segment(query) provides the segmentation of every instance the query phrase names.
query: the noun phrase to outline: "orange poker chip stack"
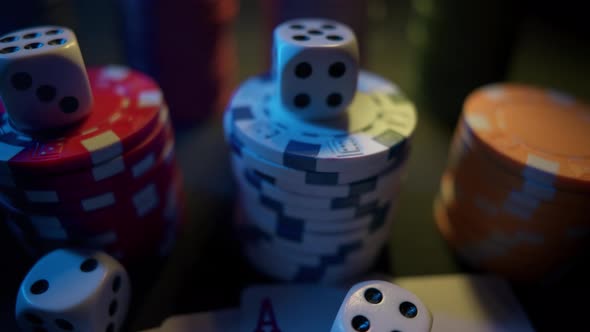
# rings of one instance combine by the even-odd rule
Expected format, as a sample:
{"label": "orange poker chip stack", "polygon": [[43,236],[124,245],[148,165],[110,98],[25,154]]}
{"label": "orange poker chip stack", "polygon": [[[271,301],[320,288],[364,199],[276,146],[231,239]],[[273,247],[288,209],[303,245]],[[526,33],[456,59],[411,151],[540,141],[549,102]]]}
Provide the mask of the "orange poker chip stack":
{"label": "orange poker chip stack", "polygon": [[541,281],[556,272],[589,247],[590,241],[590,106],[562,93],[530,86],[514,84],[500,84],[483,87],[473,92],[465,101],[462,116],[451,145],[447,170],[442,177],[440,191],[435,201],[435,220],[439,231],[460,259],[472,266],[517,281]]}

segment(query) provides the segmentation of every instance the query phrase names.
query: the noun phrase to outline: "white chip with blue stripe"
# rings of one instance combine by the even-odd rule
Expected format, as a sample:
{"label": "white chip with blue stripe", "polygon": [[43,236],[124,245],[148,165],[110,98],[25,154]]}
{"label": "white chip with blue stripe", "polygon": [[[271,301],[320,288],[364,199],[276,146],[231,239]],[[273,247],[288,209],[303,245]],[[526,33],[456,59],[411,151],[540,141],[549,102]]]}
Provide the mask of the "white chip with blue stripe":
{"label": "white chip with blue stripe", "polygon": [[[395,157],[402,152],[415,130],[417,119],[417,115],[413,104],[393,88],[394,93],[384,92],[359,91],[347,111],[337,118],[329,120],[312,122],[303,120],[284,109],[276,92],[276,82],[269,76],[257,76],[244,82],[235,93],[225,113],[224,123],[226,136],[232,135],[236,137],[255,153],[263,158],[290,168],[318,172],[345,172],[368,168],[385,168],[395,161]],[[372,86],[366,82],[374,77],[361,72],[359,79],[359,87]]]}

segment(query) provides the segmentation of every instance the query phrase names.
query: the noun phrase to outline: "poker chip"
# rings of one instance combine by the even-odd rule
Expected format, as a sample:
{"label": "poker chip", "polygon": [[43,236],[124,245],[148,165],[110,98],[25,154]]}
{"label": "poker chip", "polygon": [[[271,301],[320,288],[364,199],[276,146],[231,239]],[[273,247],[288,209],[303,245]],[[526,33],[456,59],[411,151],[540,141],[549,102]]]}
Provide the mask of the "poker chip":
{"label": "poker chip", "polygon": [[[44,206],[48,209],[60,210],[63,205],[69,205],[71,209],[75,203],[81,208],[81,202],[104,195],[115,189],[130,185],[145,177],[151,177],[157,165],[174,158],[173,152],[174,140],[172,129],[169,123],[164,123],[150,135],[148,139],[129,154],[115,158],[107,163],[82,172],[67,173],[57,176],[50,176],[39,179],[35,178],[24,179],[12,177],[8,187],[0,186],[3,190],[0,194],[2,199],[28,206],[26,209],[33,211]],[[92,186],[79,188],[79,183],[92,183]]]}
{"label": "poker chip", "polygon": [[[350,238],[355,239],[364,233],[371,234],[382,229],[385,225],[387,213],[389,209],[388,205],[380,206],[375,208],[369,213],[356,217],[334,221],[330,221],[306,219],[302,217],[293,217],[287,216],[283,213],[272,210],[255,201],[248,200],[244,198],[244,212],[252,223],[258,228],[279,238],[301,242],[305,242],[307,237],[313,238],[315,236],[337,238],[347,242]],[[315,247],[312,243],[311,247]]]}
{"label": "poker chip", "polygon": [[487,86],[473,92],[466,100],[462,116],[451,145],[448,166],[441,180],[440,192],[435,203],[435,220],[441,234],[461,259],[471,266],[517,281],[542,282],[579,253],[587,249],[590,235],[590,197],[588,171],[590,131],[586,130],[590,120],[590,107],[560,92],[522,85],[504,84]]}
{"label": "poker chip", "polygon": [[384,187],[382,191],[377,190],[345,197],[335,197],[305,196],[295,193],[287,191],[275,186],[265,178],[249,169],[239,167],[239,160],[234,163],[234,171],[235,177],[241,188],[248,192],[248,196],[255,198],[272,206],[274,201],[289,208],[294,208],[336,210],[342,209],[357,208],[364,206],[369,206],[381,200],[390,200],[397,194],[396,190],[399,190],[399,182],[388,182],[389,186]]}
{"label": "poker chip", "polygon": [[456,210],[451,214],[447,208],[439,203],[435,208],[435,218],[438,229],[462,261],[481,270],[494,273],[513,281],[524,282],[534,280],[539,281],[541,276],[551,274],[553,270],[578,252],[583,251],[583,246],[573,244],[565,237],[555,235],[549,238],[545,237],[544,234],[525,230],[507,231],[465,227],[475,218],[458,214]]}
{"label": "poker chip", "polygon": [[[280,177],[274,177],[256,170],[247,168],[251,174],[255,174],[261,180],[285,191],[308,196],[312,198],[318,197],[331,198],[340,198],[344,199],[365,194],[387,192],[397,185],[403,180],[405,161],[404,159],[402,164],[399,168],[391,167],[380,173],[362,180],[346,184],[334,185],[310,184],[303,184],[291,181],[292,179]],[[241,161],[235,153],[232,157],[232,164],[241,165]]]}
{"label": "poker chip", "polygon": [[159,112],[163,105],[162,93],[154,81],[142,74],[125,68],[113,67],[89,68],[88,74],[95,101],[87,119],[80,125],[63,134],[63,136],[52,139],[33,137],[15,130],[10,124],[7,113],[0,105],[0,150],[2,154],[0,158],[0,174],[55,174],[94,166],[118,156],[133,148],[147,136],[157,123]]}
{"label": "poker chip", "polygon": [[260,272],[278,280],[334,283],[344,279],[357,277],[369,270],[389,237],[394,219],[394,208],[405,174],[405,168],[411,148],[412,135],[417,121],[415,109],[394,84],[377,75],[362,71],[358,81],[358,92],[348,110],[339,118],[318,121],[302,120],[285,111],[277,99],[276,84],[270,76],[258,76],[245,81],[234,94],[224,115],[224,133],[231,155],[233,177],[239,189],[235,229],[242,245],[245,258]]}
{"label": "poker chip", "polygon": [[60,132],[58,137],[32,136],[13,129],[3,109],[0,109],[0,145],[3,152],[0,163],[0,200],[9,228],[31,255],[38,256],[56,248],[71,246],[103,250],[128,264],[157,255],[166,255],[173,245],[184,215],[182,176],[175,160],[174,149],[174,134],[167,107],[158,85],[147,76],[128,68],[117,66],[106,66],[87,70],[95,102],[89,117],[76,127]]}
{"label": "poker chip", "polygon": [[[108,184],[104,186],[97,184],[88,188],[72,189],[63,189],[52,191],[30,191],[26,192],[26,196],[8,192],[0,194],[0,199],[6,207],[10,207],[14,209],[25,210],[29,213],[48,213],[53,214],[57,213],[80,214],[110,207],[117,202],[118,198],[125,198],[133,192],[144,186],[144,182],[166,175],[170,176],[174,174],[167,174],[169,169],[173,169],[175,156],[170,148],[158,151],[155,162],[141,172],[136,172],[134,175],[131,169],[127,176],[120,179],[117,185]],[[169,145],[167,147],[173,146],[173,140],[169,138]]]}
{"label": "poker chip", "polygon": [[0,187],[4,193],[16,190],[23,191],[29,196],[28,192],[45,192],[54,190],[62,187],[69,192],[76,188],[78,183],[94,183],[93,188],[101,184],[106,188],[114,185],[119,181],[128,177],[137,177],[151,168],[155,163],[158,151],[173,148],[174,142],[172,128],[168,118],[168,109],[164,106],[160,111],[159,122],[145,140],[125,154],[111,159],[88,169],[60,174],[53,174],[41,177],[37,176],[0,175]]}
{"label": "poker chip", "polygon": [[[320,252],[301,251],[308,249],[304,247],[290,247],[286,244],[275,239],[266,239],[260,238],[255,241],[244,241],[244,252],[249,261],[260,271],[276,279],[293,282],[335,283],[352,279],[366,272],[374,263],[379,253],[385,245],[384,239],[390,234],[383,232],[355,241],[339,245],[335,250]],[[243,225],[245,216],[237,214],[237,224]],[[257,231],[250,229],[250,234]]]}
{"label": "poker chip", "polygon": [[[416,112],[412,103],[400,94],[392,94],[364,91],[358,92],[346,113],[335,119],[318,122],[305,121],[285,110],[275,92],[276,84],[270,76],[258,76],[245,81],[235,93],[224,116],[225,134],[234,136],[247,145],[250,150],[269,161],[291,168],[317,172],[332,172],[353,171],[360,168],[377,169],[383,170],[395,160],[394,156],[405,149],[409,139],[415,128],[417,120]],[[359,87],[366,86],[363,81],[371,79],[361,71]]]}
{"label": "poker chip", "polygon": [[590,190],[590,119],[590,105],[585,104],[566,94],[557,91],[516,84],[486,86],[471,94],[465,102],[463,117],[466,126],[476,142],[489,153],[493,153],[496,160],[518,173],[544,183],[567,189],[578,189],[586,192]]}
{"label": "poker chip", "polygon": [[[178,181],[173,177],[165,177],[163,173],[161,179],[153,179],[136,190],[123,195],[117,196],[115,202],[104,208],[78,214],[63,214],[59,215],[39,214],[32,214],[26,211],[6,210],[7,220],[15,224],[23,233],[27,234],[29,246],[35,249],[37,255],[53,249],[65,246],[73,246],[99,249],[104,250],[116,256],[123,261],[130,263],[154,254],[168,241],[167,235],[171,226],[177,224],[176,215],[170,213],[169,209],[181,211],[183,202],[177,201],[169,201],[179,195],[171,195],[170,192],[178,191]],[[167,173],[177,173],[179,169],[170,169]]]}
{"label": "poker chip", "polygon": [[[230,138],[232,150],[240,157],[242,163],[262,174],[266,174],[271,177],[284,179],[294,184],[309,185],[330,185],[347,184],[360,181],[365,180],[367,174],[378,173],[382,170],[380,168],[358,169],[348,172],[323,172],[303,171],[286,167],[275,163],[270,162],[256,155],[243,146],[237,138]],[[397,158],[398,158],[390,168],[395,168],[395,165],[402,163],[406,155],[401,153]]]}
{"label": "poker chip", "polygon": [[[479,181],[487,182],[484,184],[489,186],[491,181],[500,187],[512,189],[527,195],[536,200],[540,200],[550,205],[558,205],[574,209],[578,209],[587,207],[587,195],[581,192],[572,192],[558,189],[553,186],[525,177],[524,179],[519,175],[508,172],[497,164],[494,159],[480,153],[473,153],[475,150],[466,143],[455,139],[456,143],[453,147],[454,150],[451,155],[456,155],[455,159],[461,163],[461,175],[472,178],[477,177]],[[451,165],[457,163],[455,160],[448,167],[453,170],[458,169],[459,165]]]}
{"label": "poker chip", "polygon": [[248,203],[254,202],[265,208],[280,214],[287,218],[304,218],[313,222],[324,223],[332,222],[337,223],[343,220],[351,220],[374,214],[388,204],[389,199],[384,202],[374,201],[355,207],[351,207],[339,209],[317,209],[297,207],[290,207],[285,205],[278,201],[266,196],[254,196],[255,192],[243,188],[243,195],[250,199]]}
{"label": "poker chip", "polygon": [[306,262],[297,261],[281,253],[263,248],[249,245],[245,247],[245,253],[250,259],[256,267],[273,277],[282,280],[287,280],[292,282],[311,283],[335,283],[347,281],[358,276],[371,267],[375,262],[377,258],[378,250],[369,250],[361,251],[345,256],[306,256]]}

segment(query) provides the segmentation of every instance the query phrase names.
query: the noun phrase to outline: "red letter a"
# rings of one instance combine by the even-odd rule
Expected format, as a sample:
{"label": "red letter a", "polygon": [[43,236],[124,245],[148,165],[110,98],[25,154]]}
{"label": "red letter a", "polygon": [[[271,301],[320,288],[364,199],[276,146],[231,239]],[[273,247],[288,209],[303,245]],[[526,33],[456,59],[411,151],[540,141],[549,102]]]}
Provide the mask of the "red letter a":
{"label": "red letter a", "polygon": [[278,328],[271,302],[269,298],[264,298],[261,305],[257,326],[254,332],[266,332],[263,328],[265,326],[271,326],[270,332],[280,332],[279,328]]}

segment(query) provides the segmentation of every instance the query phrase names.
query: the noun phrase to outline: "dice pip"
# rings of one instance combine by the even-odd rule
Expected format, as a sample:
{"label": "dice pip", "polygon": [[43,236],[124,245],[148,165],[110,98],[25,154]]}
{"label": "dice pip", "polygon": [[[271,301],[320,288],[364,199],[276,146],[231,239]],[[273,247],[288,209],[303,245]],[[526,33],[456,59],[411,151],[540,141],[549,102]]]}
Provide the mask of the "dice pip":
{"label": "dice pip", "polygon": [[381,281],[374,280],[359,283],[350,288],[338,312],[330,332],[357,332],[380,331],[427,332],[431,331],[432,318],[428,309],[417,296],[405,289],[387,281]]}
{"label": "dice pip", "polygon": [[23,331],[39,331],[56,332],[61,331],[112,332],[119,331],[125,319],[130,299],[130,284],[128,276],[125,270],[114,258],[100,251],[93,251],[66,249],[58,249],[42,257],[32,268],[26,276],[19,289],[16,305],[16,320]]}
{"label": "dice pip", "polygon": [[357,41],[354,33],[349,27],[337,22],[321,19],[297,19],[285,22],[275,28],[273,39],[273,73],[276,78],[281,102],[286,109],[304,119],[318,120],[337,116],[352,102],[356,91],[359,69],[359,54]]}
{"label": "dice pip", "polygon": [[18,129],[24,131],[42,131],[63,128],[78,122],[89,114],[93,100],[85,66],[78,42],[74,32],[64,27],[52,26],[41,26],[13,32],[0,37],[0,95],[12,123]]}

